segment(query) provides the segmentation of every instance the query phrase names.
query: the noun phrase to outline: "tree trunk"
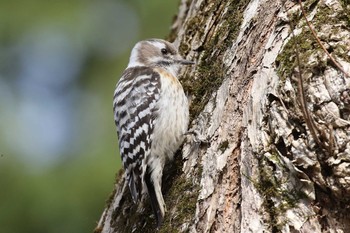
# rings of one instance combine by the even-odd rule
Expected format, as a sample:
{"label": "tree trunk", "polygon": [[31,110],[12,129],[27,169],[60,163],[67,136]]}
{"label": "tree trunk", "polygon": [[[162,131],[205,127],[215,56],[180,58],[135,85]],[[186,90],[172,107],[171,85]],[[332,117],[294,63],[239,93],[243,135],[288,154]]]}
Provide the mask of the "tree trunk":
{"label": "tree trunk", "polygon": [[[173,25],[170,39],[174,39],[182,55],[197,62],[197,65],[185,71],[181,80],[185,89],[191,97],[191,118],[190,129],[196,133],[187,136],[186,141],[173,162],[164,172],[163,189],[167,210],[164,223],[158,232],[350,232],[350,81],[349,75],[339,70],[327,55],[327,50],[349,74],[350,68],[350,8],[346,6],[346,0],[310,0],[302,2],[306,14],[326,50],[322,50],[311,33],[297,1],[269,0],[192,0],[182,0],[177,18]],[[95,231],[100,232],[154,232],[157,226],[148,202],[139,207],[133,204],[122,174],[119,180]]]}

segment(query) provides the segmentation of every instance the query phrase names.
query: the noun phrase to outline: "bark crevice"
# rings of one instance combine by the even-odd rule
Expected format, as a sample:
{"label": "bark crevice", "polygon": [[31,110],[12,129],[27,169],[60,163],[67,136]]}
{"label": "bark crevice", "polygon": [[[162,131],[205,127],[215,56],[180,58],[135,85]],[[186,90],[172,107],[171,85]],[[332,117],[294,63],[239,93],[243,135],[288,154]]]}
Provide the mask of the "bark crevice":
{"label": "bark crevice", "polygon": [[[349,202],[350,198],[350,80],[335,68],[313,38],[306,25],[298,4],[294,1],[251,0],[193,1],[182,0],[171,34],[183,55],[197,62],[196,66],[188,68],[180,80],[191,98],[191,129],[197,135],[188,135],[170,170],[170,175],[164,178],[164,196],[168,211],[165,218],[165,223],[158,232],[350,232]],[[303,1],[308,17],[328,51],[336,58],[346,71],[350,72],[349,45],[350,37],[349,9],[345,1],[329,0]],[[105,210],[96,231],[101,232],[127,232],[126,228],[135,232],[155,232],[155,223],[149,206],[137,208],[133,206],[122,177],[116,185],[116,190]],[[305,106],[317,129],[315,133],[321,142],[332,147],[331,153],[325,154],[311,133],[300,104],[300,88],[298,91],[298,71],[304,82]],[[296,60],[295,44],[299,47],[300,63]],[[333,142],[325,141],[332,138]]]}

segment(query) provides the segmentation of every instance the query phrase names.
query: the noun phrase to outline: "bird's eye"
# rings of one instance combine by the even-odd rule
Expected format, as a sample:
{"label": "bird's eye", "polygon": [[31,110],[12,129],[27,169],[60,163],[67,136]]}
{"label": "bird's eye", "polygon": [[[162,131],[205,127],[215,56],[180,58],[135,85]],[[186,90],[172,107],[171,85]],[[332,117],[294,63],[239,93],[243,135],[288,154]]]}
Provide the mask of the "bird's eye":
{"label": "bird's eye", "polygon": [[166,48],[162,48],[161,51],[162,54],[164,55],[168,54],[168,50]]}

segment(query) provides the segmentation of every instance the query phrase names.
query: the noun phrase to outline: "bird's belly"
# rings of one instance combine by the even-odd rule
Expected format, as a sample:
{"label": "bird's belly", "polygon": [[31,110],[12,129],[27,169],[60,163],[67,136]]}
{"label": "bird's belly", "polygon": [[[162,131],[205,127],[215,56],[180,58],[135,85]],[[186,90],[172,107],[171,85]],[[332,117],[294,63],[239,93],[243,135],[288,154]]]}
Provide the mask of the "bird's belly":
{"label": "bird's belly", "polygon": [[[152,140],[151,153],[159,158],[166,160],[173,158],[175,152],[179,148],[183,141],[184,135],[187,131],[189,116],[188,101],[185,95],[182,87],[178,80],[172,80],[166,79],[168,80],[162,80],[162,90],[158,105],[158,115],[154,123],[154,131]],[[174,84],[173,82],[177,82]]]}

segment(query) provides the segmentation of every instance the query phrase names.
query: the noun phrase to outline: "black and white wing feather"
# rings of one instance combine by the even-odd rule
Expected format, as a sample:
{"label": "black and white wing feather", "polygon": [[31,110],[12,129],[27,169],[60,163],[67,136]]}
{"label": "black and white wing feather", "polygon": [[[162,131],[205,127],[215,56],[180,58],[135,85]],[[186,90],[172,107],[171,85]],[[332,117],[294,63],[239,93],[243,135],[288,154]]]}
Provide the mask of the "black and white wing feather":
{"label": "black and white wing feather", "polygon": [[120,153],[122,158],[123,165],[126,172],[128,182],[134,202],[136,202],[141,198],[143,179],[146,170],[145,159],[150,153],[152,140],[151,136],[154,128],[154,120],[156,119],[158,110],[156,104],[160,97],[160,90],[161,84],[159,74],[148,67],[134,67],[126,69],[118,83],[114,95],[113,107],[114,113],[114,117],[118,132]]}

